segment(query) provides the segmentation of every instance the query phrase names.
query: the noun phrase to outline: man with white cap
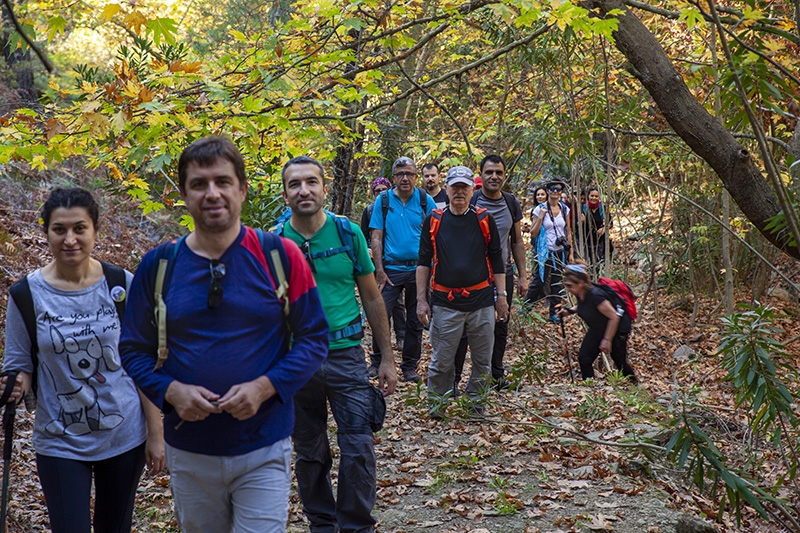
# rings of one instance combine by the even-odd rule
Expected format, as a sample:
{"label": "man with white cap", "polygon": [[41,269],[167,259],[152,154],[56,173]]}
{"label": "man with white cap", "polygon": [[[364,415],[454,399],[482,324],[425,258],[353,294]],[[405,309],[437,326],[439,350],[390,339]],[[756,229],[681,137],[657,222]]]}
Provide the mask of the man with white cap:
{"label": "man with white cap", "polygon": [[[505,274],[500,239],[495,222],[487,210],[469,205],[475,185],[473,172],[468,167],[458,166],[450,169],[446,176],[446,187],[450,203],[448,207],[434,210],[423,224],[416,275],[417,297],[417,315],[423,325],[430,325],[430,337],[433,350],[428,371],[429,414],[433,419],[442,420],[454,378],[454,356],[465,327],[470,340],[472,363],[472,370],[466,393],[473,400],[472,411],[475,416],[483,415],[483,406],[480,399],[491,378],[490,364],[494,340],[495,320],[508,320],[508,304],[505,292]],[[425,298],[429,286],[432,290],[431,299],[432,311]]]}

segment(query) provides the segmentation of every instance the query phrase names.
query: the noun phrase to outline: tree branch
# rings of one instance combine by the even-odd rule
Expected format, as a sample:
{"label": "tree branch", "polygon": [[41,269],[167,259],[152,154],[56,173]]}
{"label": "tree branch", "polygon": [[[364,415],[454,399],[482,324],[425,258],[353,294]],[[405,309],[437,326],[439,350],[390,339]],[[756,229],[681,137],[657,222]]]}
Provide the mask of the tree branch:
{"label": "tree branch", "polygon": [[[489,55],[478,59],[455,70],[446,73],[436,78],[430,80],[419,86],[427,89],[451,78],[465,73],[497,58],[520,46],[525,45],[546,32],[553,26],[547,25],[527,36],[512,42]],[[343,120],[361,117],[382,108],[393,105],[407,98],[420,90],[415,87],[406,91],[392,99],[375,105],[355,114],[344,116],[320,115],[303,115],[289,118],[290,121],[315,120]]]}
{"label": "tree branch", "polygon": [[728,232],[755,255],[768,267],[772,270],[788,284],[794,291],[798,295],[800,295],[800,287],[796,284],[752,246],[738,235],[726,224],[709,211],[688,197],[675,191],[668,187],[637,172],[630,170],[626,170],[619,167],[615,167],[617,171],[629,173],[663,190],[680,198],[701,211],[711,220]]}
{"label": "tree branch", "polygon": [[398,63],[398,66],[401,72],[408,80],[411,83],[438,106],[441,110],[445,112],[459,130],[466,145],[470,160],[473,160],[473,154],[468,135],[459,121],[448,108],[431,94],[427,89],[423,87],[407,73],[402,64]]}
{"label": "tree branch", "polygon": [[26,43],[35,53],[47,71],[50,73],[54,73],[54,67],[47,57],[30,38],[23,29],[17,18],[10,0],[3,0],[3,4],[6,8],[8,12],[15,29],[20,35]]}

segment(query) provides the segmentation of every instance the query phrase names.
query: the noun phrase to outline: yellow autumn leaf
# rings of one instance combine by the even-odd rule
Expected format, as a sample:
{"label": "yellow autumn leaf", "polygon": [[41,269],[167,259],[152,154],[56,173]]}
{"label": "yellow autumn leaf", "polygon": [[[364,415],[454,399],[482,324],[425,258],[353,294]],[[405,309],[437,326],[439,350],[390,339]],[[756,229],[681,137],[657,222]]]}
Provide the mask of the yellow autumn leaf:
{"label": "yellow autumn leaf", "polygon": [[138,98],[140,92],[141,86],[133,80],[128,80],[125,84],[122,93],[129,98],[134,99]]}
{"label": "yellow autumn leaf", "polygon": [[126,186],[134,186],[146,191],[150,188],[149,184],[135,173],[129,173],[127,179],[122,183]]}
{"label": "yellow autumn leaf", "polygon": [[118,134],[123,130],[126,122],[125,113],[121,110],[114,114],[111,120],[111,125],[115,133]]}
{"label": "yellow autumn leaf", "polygon": [[127,15],[123,20],[124,25],[138,35],[143,27],[147,24],[147,20],[139,11],[135,11],[132,13]]}
{"label": "yellow autumn leaf", "polygon": [[124,175],[117,165],[113,164],[108,167],[109,169],[110,174],[114,180],[122,180],[124,177]]}
{"label": "yellow autumn leaf", "polygon": [[121,5],[112,3],[105,6],[103,10],[100,14],[98,18],[106,22],[110,21],[113,16],[117,14],[121,9]]}
{"label": "yellow autumn leaf", "polygon": [[774,40],[769,39],[763,41],[763,45],[768,49],[773,52],[779,51],[785,49],[785,43]]}

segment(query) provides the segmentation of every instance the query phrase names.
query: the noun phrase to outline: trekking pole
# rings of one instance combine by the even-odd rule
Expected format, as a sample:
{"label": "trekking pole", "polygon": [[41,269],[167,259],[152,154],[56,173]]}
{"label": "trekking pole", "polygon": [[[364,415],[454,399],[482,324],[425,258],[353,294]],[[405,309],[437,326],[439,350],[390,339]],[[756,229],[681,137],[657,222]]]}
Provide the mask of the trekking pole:
{"label": "trekking pole", "polygon": [[575,383],[573,374],[571,358],[569,354],[568,342],[565,331],[564,319],[562,318],[560,322],[564,347],[565,356],[568,362],[569,370],[570,377],[573,384]]}
{"label": "trekking pole", "polygon": [[16,411],[16,402],[8,401],[13,391],[18,373],[17,371],[12,371],[7,373],[6,387],[0,398],[0,406],[5,406],[2,423],[4,433],[3,462],[2,501],[0,504],[0,527],[2,527],[2,533],[7,533],[7,508],[9,491],[10,469],[13,441],[13,436],[14,422]]}

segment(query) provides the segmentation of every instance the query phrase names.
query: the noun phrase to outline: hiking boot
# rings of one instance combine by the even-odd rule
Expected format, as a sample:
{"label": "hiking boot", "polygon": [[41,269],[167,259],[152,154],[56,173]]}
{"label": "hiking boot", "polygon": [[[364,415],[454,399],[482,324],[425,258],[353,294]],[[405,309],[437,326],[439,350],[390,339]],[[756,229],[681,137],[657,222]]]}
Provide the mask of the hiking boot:
{"label": "hiking boot", "polygon": [[374,366],[369,366],[368,373],[369,379],[373,380],[378,378],[378,367]]}
{"label": "hiking boot", "polygon": [[507,390],[510,391],[518,391],[521,387],[521,383],[516,383],[511,381],[505,380],[500,380],[495,383],[494,387],[497,392],[502,392]]}
{"label": "hiking boot", "polygon": [[468,414],[468,418],[475,420],[481,420],[485,418],[484,409],[484,405],[479,403],[474,403],[469,407]]}
{"label": "hiking boot", "polygon": [[554,314],[549,316],[548,322],[555,324],[559,324],[561,321],[561,319],[556,315]]}
{"label": "hiking boot", "polygon": [[403,374],[403,381],[411,383],[417,383],[421,381],[421,379],[417,372],[413,370],[409,370],[411,371],[405,371]]}
{"label": "hiking boot", "polygon": [[431,419],[435,421],[440,421],[444,420],[445,416],[445,410],[442,408],[431,408],[428,413]]}

